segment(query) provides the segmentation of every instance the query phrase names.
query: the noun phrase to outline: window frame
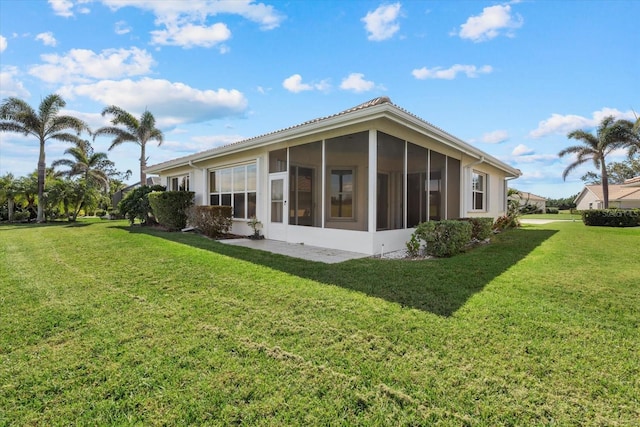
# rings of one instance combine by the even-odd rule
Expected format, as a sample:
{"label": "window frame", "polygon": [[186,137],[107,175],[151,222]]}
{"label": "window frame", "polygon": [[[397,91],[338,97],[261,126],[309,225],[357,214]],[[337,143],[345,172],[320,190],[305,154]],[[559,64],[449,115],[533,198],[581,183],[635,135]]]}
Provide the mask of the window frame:
{"label": "window frame", "polygon": [[[167,177],[167,191],[190,191],[190,177],[188,173],[187,174],[175,175]],[[184,187],[182,190],[180,188],[181,186]]]}
{"label": "window frame", "polygon": [[[207,183],[209,192],[209,205],[214,206],[232,206],[232,220],[249,220],[257,214],[257,186],[258,188],[257,160],[252,162],[230,165],[208,169],[208,179]],[[244,177],[241,191],[236,189],[236,172],[240,169],[242,169]],[[227,173],[230,187],[222,191],[222,184],[221,175],[226,177]],[[251,181],[249,176],[251,167],[253,167],[253,179],[254,189],[250,184]],[[236,206],[236,201],[242,199],[242,206]],[[241,210],[244,216],[236,216],[237,210]],[[218,205],[212,203],[215,196],[218,200]],[[223,200],[228,202],[228,204],[223,204]],[[250,206],[253,201],[253,208]]]}
{"label": "window frame", "polygon": [[[476,170],[472,170],[471,179],[471,211],[478,212],[487,212],[487,196],[488,178],[488,174]],[[481,182],[482,186],[479,190],[477,187],[477,181],[475,177],[482,178]],[[476,203],[477,203],[477,196],[481,194],[481,205],[483,206],[478,207]]]}
{"label": "window frame", "polygon": [[[336,167],[329,167],[329,175],[328,173],[329,182],[328,205],[329,203],[328,218],[332,221],[356,221],[356,192],[357,186],[356,182],[357,172],[357,168],[353,166]],[[352,181],[351,183],[352,187],[351,192],[339,191],[338,194],[350,193],[351,197],[351,216],[333,216],[332,201],[334,195],[332,186],[334,171],[351,171]]]}

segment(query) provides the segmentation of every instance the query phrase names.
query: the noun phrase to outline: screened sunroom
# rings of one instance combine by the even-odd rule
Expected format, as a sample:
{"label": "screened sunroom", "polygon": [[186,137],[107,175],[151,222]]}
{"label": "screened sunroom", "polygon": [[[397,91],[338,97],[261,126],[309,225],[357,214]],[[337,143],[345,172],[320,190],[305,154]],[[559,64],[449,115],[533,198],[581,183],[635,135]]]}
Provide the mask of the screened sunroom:
{"label": "screened sunroom", "polygon": [[337,114],[227,146],[150,167],[148,171],[168,178],[186,174],[196,193],[197,204],[232,205],[235,234],[251,234],[247,222],[254,217],[262,222],[265,238],[372,254],[404,248],[413,228],[421,222],[470,216],[499,216],[505,212],[507,180],[517,177],[520,172],[392,104],[388,98],[379,98]]}

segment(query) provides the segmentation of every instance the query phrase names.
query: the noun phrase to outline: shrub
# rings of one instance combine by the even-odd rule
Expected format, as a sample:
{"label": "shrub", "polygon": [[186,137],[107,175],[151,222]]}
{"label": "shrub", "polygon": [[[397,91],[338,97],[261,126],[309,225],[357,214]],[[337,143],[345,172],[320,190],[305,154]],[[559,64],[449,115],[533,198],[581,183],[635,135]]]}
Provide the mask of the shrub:
{"label": "shrub", "polygon": [[208,237],[216,238],[228,233],[232,225],[232,208],[229,206],[193,206],[189,209],[188,216],[188,223]]}
{"label": "shrub", "polygon": [[132,225],[136,219],[140,220],[142,224],[147,224],[153,222],[152,210],[148,200],[148,194],[154,191],[164,191],[165,187],[159,185],[149,186],[144,185],[136,188],[128,193],[118,205],[118,210],[129,220]]}
{"label": "shrub", "polygon": [[546,213],[549,214],[559,214],[559,208],[553,207],[547,207],[546,209]]}
{"label": "shrub", "polygon": [[438,257],[449,257],[461,252],[467,244],[471,241],[472,229],[471,223],[466,221],[445,220],[441,221],[430,221],[419,224],[414,232],[415,238],[424,242],[424,253]]}
{"label": "shrub", "polygon": [[471,240],[483,241],[490,237],[492,232],[492,228],[494,223],[494,219],[489,217],[471,217],[469,218],[460,218],[460,221],[465,221],[469,222],[472,226],[472,233]]}
{"label": "shrub", "polygon": [[148,194],[148,198],[150,206],[158,223],[171,231],[181,230],[187,225],[187,211],[193,204],[195,193],[187,191],[162,191],[160,192],[153,192]]}
{"label": "shrub", "polygon": [[536,205],[534,204],[527,204],[519,208],[521,214],[527,214],[542,213],[542,209]]}
{"label": "shrub", "polygon": [[124,219],[124,215],[119,211],[116,209],[109,209],[108,212],[109,219],[116,220],[120,219]]}
{"label": "shrub", "polygon": [[582,219],[584,224],[590,226],[628,227],[640,226],[640,209],[625,210],[617,209],[601,209],[599,210],[588,210],[582,211]]}
{"label": "shrub", "polygon": [[408,254],[412,257],[416,257],[421,254],[420,253],[420,245],[421,247],[420,241],[417,237],[415,231],[411,236],[410,240],[406,243],[406,246]]}
{"label": "shrub", "polygon": [[95,211],[95,216],[100,217],[101,217],[105,216],[107,212],[106,211],[102,209],[99,209]]}
{"label": "shrub", "polygon": [[15,211],[13,215],[13,221],[17,222],[21,222],[26,221],[30,219],[31,213],[28,211]]}
{"label": "shrub", "polygon": [[503,231],[512,228],[516,228],[520,226],[519,220],[517,216],[504,215],[497,218],[493,225],[493,230],[498,231]]}

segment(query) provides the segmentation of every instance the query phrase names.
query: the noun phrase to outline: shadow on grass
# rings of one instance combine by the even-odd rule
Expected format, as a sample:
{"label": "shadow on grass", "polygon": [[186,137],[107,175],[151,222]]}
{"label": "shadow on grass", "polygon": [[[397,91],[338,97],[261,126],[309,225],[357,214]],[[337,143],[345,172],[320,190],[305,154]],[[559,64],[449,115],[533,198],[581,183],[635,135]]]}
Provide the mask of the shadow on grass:
{"label": "shadow on grass", "polygon": [[327,264],[299,259],[248,248],[225,244],[190,233],[172,233],[144,227],[114,226],[131,233],[142,233],[254,263],[304,278],[361,292],[387,301],[430,312],[442,316],[450,316],[464,304],[471,296],[480,291],[492,280],[524,258],[535,248],[558,231],[534,229],[518,229],[494,236],[492,243],[451,258],[415,261],[403,260],[383,260],[375,258],[358,259],[337,264]]}
{"label": "shadow on grass", "polygon": [[54,227],[61,227],[65,228],[74,227],[86,227],[91,225],[97,221],[82,221],[70,222],[65,220],[63,221],[51,221],[44,223],[31,222],[27,223],[15,223],[17,222],[10,223],[8,222],[0,223],[0,231],[6,230],[21,229],[33,228]]}

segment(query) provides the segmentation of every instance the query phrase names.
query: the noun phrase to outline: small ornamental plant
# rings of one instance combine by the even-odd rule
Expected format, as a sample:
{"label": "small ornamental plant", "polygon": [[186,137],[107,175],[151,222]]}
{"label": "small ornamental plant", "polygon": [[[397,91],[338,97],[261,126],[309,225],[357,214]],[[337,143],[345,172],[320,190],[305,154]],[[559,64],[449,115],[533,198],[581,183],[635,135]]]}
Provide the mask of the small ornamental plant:
{"label": "small ornamental plant", "polygon": [[249,221],[248,220],[248,225],[252,228],[253,232],[253,234],[249,236],[249,238],[255,240],[259,240],[264,239],[264,236],[260,234],[263,224],[254,216],[253,215]]}

